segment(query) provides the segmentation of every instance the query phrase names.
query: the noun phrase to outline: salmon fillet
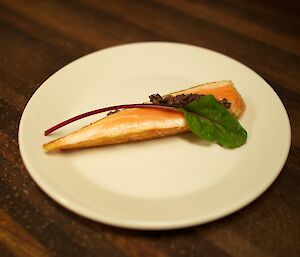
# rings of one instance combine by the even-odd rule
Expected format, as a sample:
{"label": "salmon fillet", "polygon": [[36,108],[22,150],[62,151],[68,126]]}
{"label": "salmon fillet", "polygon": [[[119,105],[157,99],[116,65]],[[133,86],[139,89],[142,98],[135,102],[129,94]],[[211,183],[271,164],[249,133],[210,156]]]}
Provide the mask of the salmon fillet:
{"label": "salmon fillet", "polygon": [[[105,117],[89,125],[67,135],[43,145],[44,150],[47,152],[58,150],[83,148],[138,141],[168,136],[189,131],[183,113],[170,110],[154,108],[134,108],[130,109],[125,109]],[[191,94],[212,95],[218,100],[227,99],[231,104],[229,111],[238,118],[241,116],[245,109],[245,103],[231,81],[222,81],[199,85],[185,90],[175,92],[168,94],[174,96],[180,94]]]}

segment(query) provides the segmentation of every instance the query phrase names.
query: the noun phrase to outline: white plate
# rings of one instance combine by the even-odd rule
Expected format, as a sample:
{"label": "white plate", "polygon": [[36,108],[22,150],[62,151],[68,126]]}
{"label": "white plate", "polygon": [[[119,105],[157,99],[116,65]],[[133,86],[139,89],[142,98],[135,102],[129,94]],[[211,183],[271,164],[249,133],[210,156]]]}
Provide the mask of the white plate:
{"label": "white plate", "polygon": [[[290,145],[290,123],[284,106],[272,88],[257,74],[242,64],[221,54],[203,48],[182,44],[157,42],[122,45],[96,52],[75,61],[61,69],[42,84],[29,101],[22,116],[19,131],[19,142],[22,158],[31,176],[44,191],[63,206],[85,217],[108,224],[129,228],[146,229],[167,229],[185,227],[208,222],[232,213],[251,202],[270,186],[281,170],[286,160]],[[43,131],[56,123],[86,111],[110,105],[140,102],[147,100],[148,96],[153,93],[165,94],[202,83],[228,79],[232,80],[243,97],[248,108],[240,121],[249,133],[248,142],[242,147],[232,150],[227,150],[215,145],[206,144],[189,133],[182,136],[176,136],[144,142],[110,146],[65,153],[44,154],[42,144],[98,119],[101,115],[88,118],[69,125],[47,137],[43,136]]]}

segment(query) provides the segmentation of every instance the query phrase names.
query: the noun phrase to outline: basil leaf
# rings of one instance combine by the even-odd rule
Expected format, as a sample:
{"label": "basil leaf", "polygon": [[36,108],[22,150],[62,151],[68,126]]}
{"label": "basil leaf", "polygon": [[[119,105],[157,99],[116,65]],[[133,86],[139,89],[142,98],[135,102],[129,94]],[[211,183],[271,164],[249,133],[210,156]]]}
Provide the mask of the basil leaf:
{"label": "basil leaf", "polygon": [[187,123],[191,131],[198,136],[203,139],[214,142],[224,147],[229,148],[235,148],[245,144],[247,138],[247,134],[246,130],[242,127],[236,118],[226,109],[211,95],[206,95],[180,108],[180,110],[184,112]]}

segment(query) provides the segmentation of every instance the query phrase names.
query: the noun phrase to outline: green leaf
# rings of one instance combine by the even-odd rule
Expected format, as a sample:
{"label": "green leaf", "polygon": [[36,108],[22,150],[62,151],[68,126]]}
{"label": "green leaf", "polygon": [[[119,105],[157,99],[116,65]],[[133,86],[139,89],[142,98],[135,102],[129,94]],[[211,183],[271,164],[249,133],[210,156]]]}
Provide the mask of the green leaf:
{"label": "green leaf", "polygon": [[242,127],[236,118],[226,109],[211,95],[206,95],[180,108],[184,112],[187,123],[191,131],[198,136],[203,139],[214,142],[224,147],[229,148],[235,148],[245,144],[247,138],[247,134],[246,130]]}

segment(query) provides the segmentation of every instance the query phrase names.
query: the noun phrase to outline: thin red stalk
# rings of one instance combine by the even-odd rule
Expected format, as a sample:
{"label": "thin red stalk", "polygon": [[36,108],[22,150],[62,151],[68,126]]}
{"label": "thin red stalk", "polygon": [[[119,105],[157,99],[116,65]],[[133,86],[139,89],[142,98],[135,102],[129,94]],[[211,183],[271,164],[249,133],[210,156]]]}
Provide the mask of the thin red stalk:
{"label": "thin red stalk", "polygon": [[59,129],[60,128],[80,119],[93,115],[98,114],[104,112],[122,109],[135,108],[157,108],[170,110],[175,111],[177,111],[177,109],[173,107],[169,106],[162,105],[156,104],[125,104],[123,105],[119,105],[102,108],[91,111],[75,116],[64,121],[48,129],[44,132],[45,137],[46,136]]}

